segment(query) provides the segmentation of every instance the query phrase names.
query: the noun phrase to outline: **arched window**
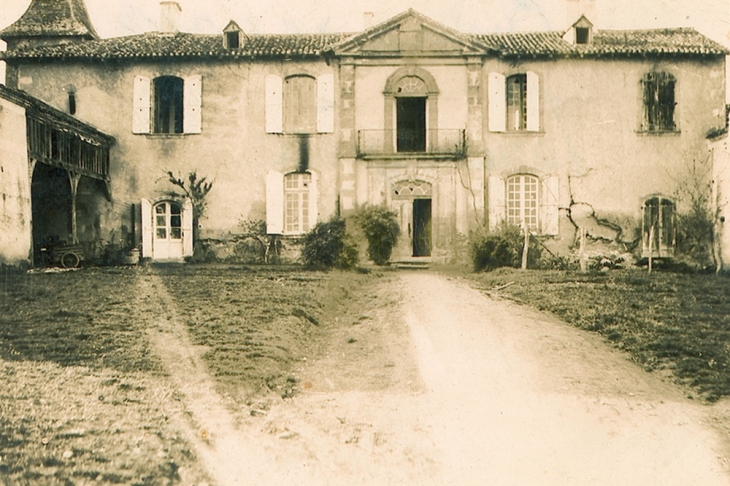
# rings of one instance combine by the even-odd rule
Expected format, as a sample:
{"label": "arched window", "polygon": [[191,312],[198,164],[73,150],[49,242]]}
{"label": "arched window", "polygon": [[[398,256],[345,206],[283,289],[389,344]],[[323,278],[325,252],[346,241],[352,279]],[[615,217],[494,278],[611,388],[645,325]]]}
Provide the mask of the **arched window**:
{"label": "arched window", "polygon": [[285,78],[284,93],[284,131],[287,133],[316,133],[317,129],[317,103],[316,82],[315,78],[305,75],[298,75]]}
{"label": "arched window", "polygon": [[428,90],[423,80],[416,76],[405,76],[399,80],[395,87],[396,106],[397,152],[424,152],[426,148],[427,134],[426,111]]}
{"label": "arched window", "polygon": [[153,133],[183,133],[183,79],[173,76],[162,76],[154,79],[153,83],[154,93],[154,118]]}
{"label": "arched window", "polygon": [[672,74],[665,72],[652,72],[644,75],[642,82],[643,86],[644,112],[644,118],[645,130],[651,132],[673,131],[676,129],[675,118],[675,88],[676,80]]}
{"label": "arched window", "polygon": [[507,179],[507,222],[521,227],[525,223],[530,231],[539,231],[538,219],[539,209],[538,205],[539,197],[538,191],[539,185],[539,181],[537,177],[530,175],[521,174],[512,176]]}

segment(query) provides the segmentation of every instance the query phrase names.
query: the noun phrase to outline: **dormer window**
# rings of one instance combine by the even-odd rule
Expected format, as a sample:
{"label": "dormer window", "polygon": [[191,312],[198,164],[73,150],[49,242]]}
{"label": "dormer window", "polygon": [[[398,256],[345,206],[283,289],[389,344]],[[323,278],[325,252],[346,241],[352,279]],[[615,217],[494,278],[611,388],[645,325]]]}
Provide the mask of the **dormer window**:
{"label": "dormer window", "polygon": [[576,44],[589,44],[589,39],[590,29],[586,27],[575,27],[575,40]]}
{"label": "dormer window", "polygon": [[243,31],[232,19],[223,31],[223,40],[224,46],[228,49],[239,49],[242,43]]}
{"label": "dormer window", "polygon": [[226,44],[229,49],[238,49],[240,46],[240,32],[226,32]]}
{"label": "dormer window", "polygon": [[593,35],[596,33],[593,25],[585,16],[581,16],[563,35],[563,39],[567,42],[576,45],[584,45],[591,44],[593,40]]}

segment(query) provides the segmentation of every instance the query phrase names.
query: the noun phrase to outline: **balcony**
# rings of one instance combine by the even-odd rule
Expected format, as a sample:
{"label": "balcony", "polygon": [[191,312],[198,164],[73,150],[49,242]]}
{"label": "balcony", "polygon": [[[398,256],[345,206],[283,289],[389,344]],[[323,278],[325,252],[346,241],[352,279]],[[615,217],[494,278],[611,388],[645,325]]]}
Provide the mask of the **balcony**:
{"label": "balcony", "polygon": [[465,129],[404,130],[373,130],[358,130],[358,158],[416,158],[455,159],[465,157],[466,151]]}

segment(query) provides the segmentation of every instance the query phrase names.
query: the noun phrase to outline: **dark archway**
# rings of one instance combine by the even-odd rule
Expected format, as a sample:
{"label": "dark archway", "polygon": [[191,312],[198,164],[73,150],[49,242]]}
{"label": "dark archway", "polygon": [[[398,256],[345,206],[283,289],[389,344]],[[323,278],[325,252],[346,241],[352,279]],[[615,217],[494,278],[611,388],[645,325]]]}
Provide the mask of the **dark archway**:
{"label": "dark archway", "polygon": [[40,262],[40,248],[61,243],[68,243],[72,237],[72,191],[69,176],[66,170],[36,162],[33,174],[31,188],[32,218],[34,257],[35,262]]}

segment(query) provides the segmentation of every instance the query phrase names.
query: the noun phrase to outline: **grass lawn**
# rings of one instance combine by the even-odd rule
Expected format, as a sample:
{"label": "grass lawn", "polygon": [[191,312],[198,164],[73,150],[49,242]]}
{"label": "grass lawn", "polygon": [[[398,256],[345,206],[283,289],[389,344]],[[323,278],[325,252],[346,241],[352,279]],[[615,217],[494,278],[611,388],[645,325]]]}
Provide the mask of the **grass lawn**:
{"label": "grass lawn", "polygon": [[[684,274],[657,272],[650,275],[639,269],[615,270],[605,273],[582,273],[557,271],[522,271],[511,269],[499,269],[492,272],[473,274],[468,276],[476,286],[495,295],[500,295],[554,314],[577,327],[599,333],[616,346],[628,352],[634,360],[649,371],[670,370],[679,382],[693,387],[699,395],[711,402],[730,394],[730,279],[713,275]],[[496,288],[514,282],[503,288]]]}
{"label": "grass lawn", "polygon": [[15,273],[0,268],[0,372],[4,378],[0,391],[0,484],[198,484],[210,482],[176,419],[186,412],[185,404],[166,378],[162,363],[152,352],[147,337],[148,324],[153,317],[140,310],[138,284],[148,271],[161,275],[178,319],[188,324],[193,342],[209,347],[204,359],[224,391],[248,397],[256,392],[273,390],[282,397],[295,392],[296,384],[290,377],[291,365],[303,357],[320,329],[318,322],[348,303],[347,294],[369,278],[264,268],[187,266],[179,265],[158,268],[90,268],[72,272],[39,274]]}

